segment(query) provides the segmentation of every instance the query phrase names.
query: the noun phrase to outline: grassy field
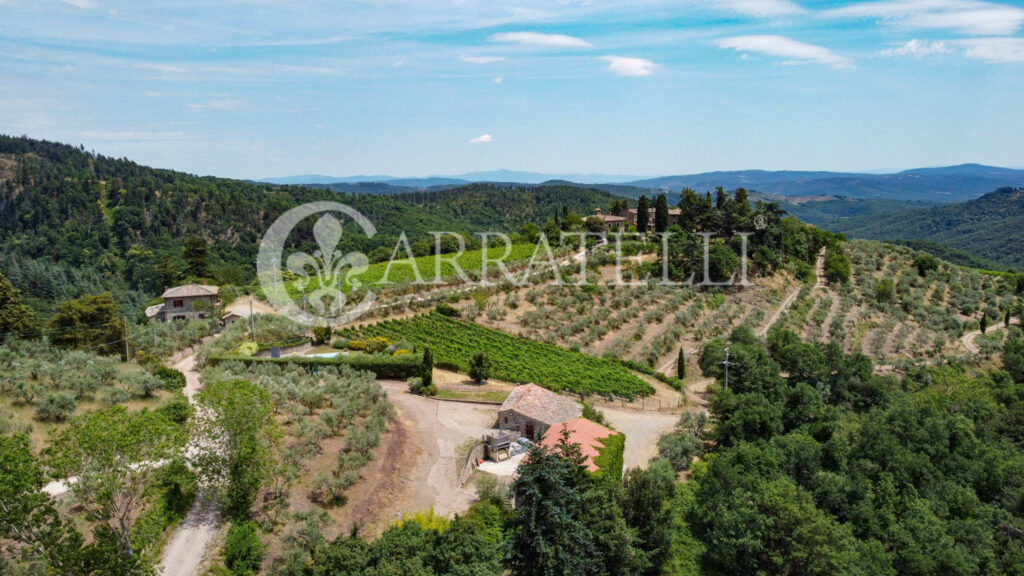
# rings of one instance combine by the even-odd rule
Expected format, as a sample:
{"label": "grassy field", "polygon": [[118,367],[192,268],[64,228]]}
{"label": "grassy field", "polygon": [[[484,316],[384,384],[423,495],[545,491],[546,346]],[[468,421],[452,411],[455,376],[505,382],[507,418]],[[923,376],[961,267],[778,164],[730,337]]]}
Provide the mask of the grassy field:
{"label": "grassy field", "polygon": [[[365,271],[350,277],[344,276],[348,270],[339,270],[339,275],[328,274],[323,278],[316,274],[310,276],[305,286],[305,294],[311,294],[320,288],[322,283],[334,286],[340,277],[342,293],[349,293],[358,286],[381,286],[412,283],[419,281],[432,282],[438,279],[450,279],[456,277],[457,272],[453,262],[472,279],[479,276],[484,258],[484,250],[470,250],[458,255],[425,256],[416,258],[370,264]],[[517,244],[512,246],[508,256],[503,258],[506,246],[493,246],[488,248],[487,257],[490,261],[488,265],[488,277],[494,281],[498,281],[502,278],[495,262],[500,259],[502,263],[507,265],[515,262],[529,260],[533,255],[536,248],[533,244]],[[302,294],[298,284],[303,279],[296,279],[285,272],[282,285],[294,299]],[[272,286],[273,279],[268,279]]]}
{"label": "grassy field", "polygon": [[514,383],[534,383],[556,391],[564,390],[585,395],[594,394],[609,397],[617,396],[631,399],[652,394],[652,387],[620,364],[612,360],[597,358],[548,344],[533,341],[446,317],[435,312],[403,320],[387,321],[341,332],[347,338],[385,337],[390,340],[411,342],[419,348],[429,347],[434,354],[435,364],[451,366],[461,372],[467,372],[471,358],[478,352],[484,352],[493,364],[492,377]]}

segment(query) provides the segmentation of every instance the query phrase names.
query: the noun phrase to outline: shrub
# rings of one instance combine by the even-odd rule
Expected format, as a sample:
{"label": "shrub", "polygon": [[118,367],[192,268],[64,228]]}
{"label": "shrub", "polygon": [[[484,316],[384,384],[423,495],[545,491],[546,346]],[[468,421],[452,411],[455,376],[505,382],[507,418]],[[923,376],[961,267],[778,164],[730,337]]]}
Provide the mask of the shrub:
{"label": "shrub", "polygon": [[429,397],[436,396],[438,390],[436,386],[432,384],[426,384],[422,378],[417,377],[409,378],[407,382],[411,393]]}
{"label": "shrub", "polygon": [[62,392],[55,394],[47,394],[43,400],[36,407],[36,419],[41,421],[58,422],[64,421],[73,413],[76,408],[76,404],[74,398],[66,393]]}
{"label": "shrub", "polygon": [[192,407],[185,396],[182,394],[175,394],[169,401],[159,407],[156,411],[161,413],[170,420],[179,424],[186,422],[192,413]]}
{"label": "shrub", "polygon": [[690,462],[693,457],[701,454],[701,444],[698,438],[690,432],[678,432],[676,433],[668,434],[661,437],[658,442],[658,446],[659,454],[670,462],[674,470],[678,472],[689,468]]}
{"label": "shrub", "polygon": [[263,558],[263,546],[260,540],[257,525],[251,520],[237,523],[233,523],[228,533],[223,549],[226,567],[236,576],[251,576],[257,574]]}
{"label": "shrub", "polygon": [[385,352],[391,345],[391,341],[383,337],[373,337],[366,340],[366,344],[365,348],[366,352],[373,354],[380,354]]}
{"label": "shrub", "polygon": [[334,340],[331,345],[333,349],[343,350],[348,348],[349,341],[345,339],[340,338]]}
{"label": "shrub", "polygon": [[475,382],[480,383],[484,382],[490,377],[492,369],[492,364],[489,358],[482,352],[476,352],[473,356],[470,362],[469,371],[469,375]]}
{"label": "shrub", "polygon": [[436,309],[437,313],[447,317],[453,318],[457,318],[459,316],[459,312],[456,308],[445,302],[441,302],[437,304]]}
{"label": "shrub", "polygon": [[314,341],[316,345],[322,345],[330,341],[332,333],[332,328],[329,326],[315,326],[312,330]]}
{"label": "shrub", "polygon": [[247,342],[238,346],[236,353],[240,356],[253,357],[258,351],[259,347],[257,343],[253,342]]}
{"label": "shrub", "polygon": [[186,379],[183,373],[178,370],[159,364],[152,369],[152,374],[161,381],[165,390],[175,390],[184,388],[186,384]]}
{"label": "shrub", "polygon": [[365,351],[367,348],[367,343],[362,340],[348,340],[346,344],[348,349],[352,351]]}

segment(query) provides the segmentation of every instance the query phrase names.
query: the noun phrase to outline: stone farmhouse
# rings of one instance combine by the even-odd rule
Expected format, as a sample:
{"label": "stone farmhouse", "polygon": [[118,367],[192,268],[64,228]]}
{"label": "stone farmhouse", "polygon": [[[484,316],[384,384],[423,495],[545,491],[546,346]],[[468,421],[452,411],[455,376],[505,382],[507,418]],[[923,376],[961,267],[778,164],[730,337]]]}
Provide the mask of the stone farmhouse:
{"label": "stone farmhouse", "polygon": [[548,429],[557,424],[575,419],[582,415],[582,407],[579,403],[534,384],[527,384],[515,388],[509,395],[500,408],[498,418],[498,427],[503,430],[515,430],[521,436],[534,440],[544,436]]}
{"label": "stone farmhouse", "polygon": [[179,319],[192,320],[213,317],[220,306],[219,287],[206,285],[191,284],[167,289],[162,295],[164,302],[145,309],[147,318],[166,322]]}

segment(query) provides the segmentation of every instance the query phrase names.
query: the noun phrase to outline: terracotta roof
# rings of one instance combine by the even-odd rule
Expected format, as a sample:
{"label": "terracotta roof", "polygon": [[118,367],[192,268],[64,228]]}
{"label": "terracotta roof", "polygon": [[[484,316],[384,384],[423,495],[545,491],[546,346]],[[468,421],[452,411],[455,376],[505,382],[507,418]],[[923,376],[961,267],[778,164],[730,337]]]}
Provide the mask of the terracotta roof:
{"label": "terracotta roof", "polygon": [[582,414],[582,406],[576,402],[534,384],[529,384],[515,387],[501,406],[501,411],[511,410],[521,415],[546,424],[551,425],[578,417]]}
{"label": "terracotta roof", "polygon": [[164,310],[165,304],[158,304],[146,308],[145,313],[146,317],[151,319],[156,317],[162,314]]}
{"label": "terracotta roof", "polygon": [[168,289],[163,293],[162,298],[177,298],[188,297],[211,296],[216,296],[219,292],[219,287],[209,285],[189,284]]}
{"label": "terracotta roof", "polygon": [[563,429],[569,431],[568,442],[580,444],[582,453],[586,457],[585,466],[590,472],[598,471],[598,466],[593,462],[593,458],[599,455],[598,449],[604,446],[598,441],[618,433],[587,419],[580,417],[551,427],[540,442],[540,445],[550,449],[556,448],[561,441]]}

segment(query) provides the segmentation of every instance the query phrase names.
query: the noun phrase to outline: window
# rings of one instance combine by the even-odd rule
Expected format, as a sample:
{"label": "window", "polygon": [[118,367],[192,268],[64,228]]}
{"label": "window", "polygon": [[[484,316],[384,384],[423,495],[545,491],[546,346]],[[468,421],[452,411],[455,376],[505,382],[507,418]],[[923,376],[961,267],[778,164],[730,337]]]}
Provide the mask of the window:
{"label": "window", "polygon": [[176,308],[180,308],[184,306],[183,300],[173,300],[172,303],[172,307]]}

